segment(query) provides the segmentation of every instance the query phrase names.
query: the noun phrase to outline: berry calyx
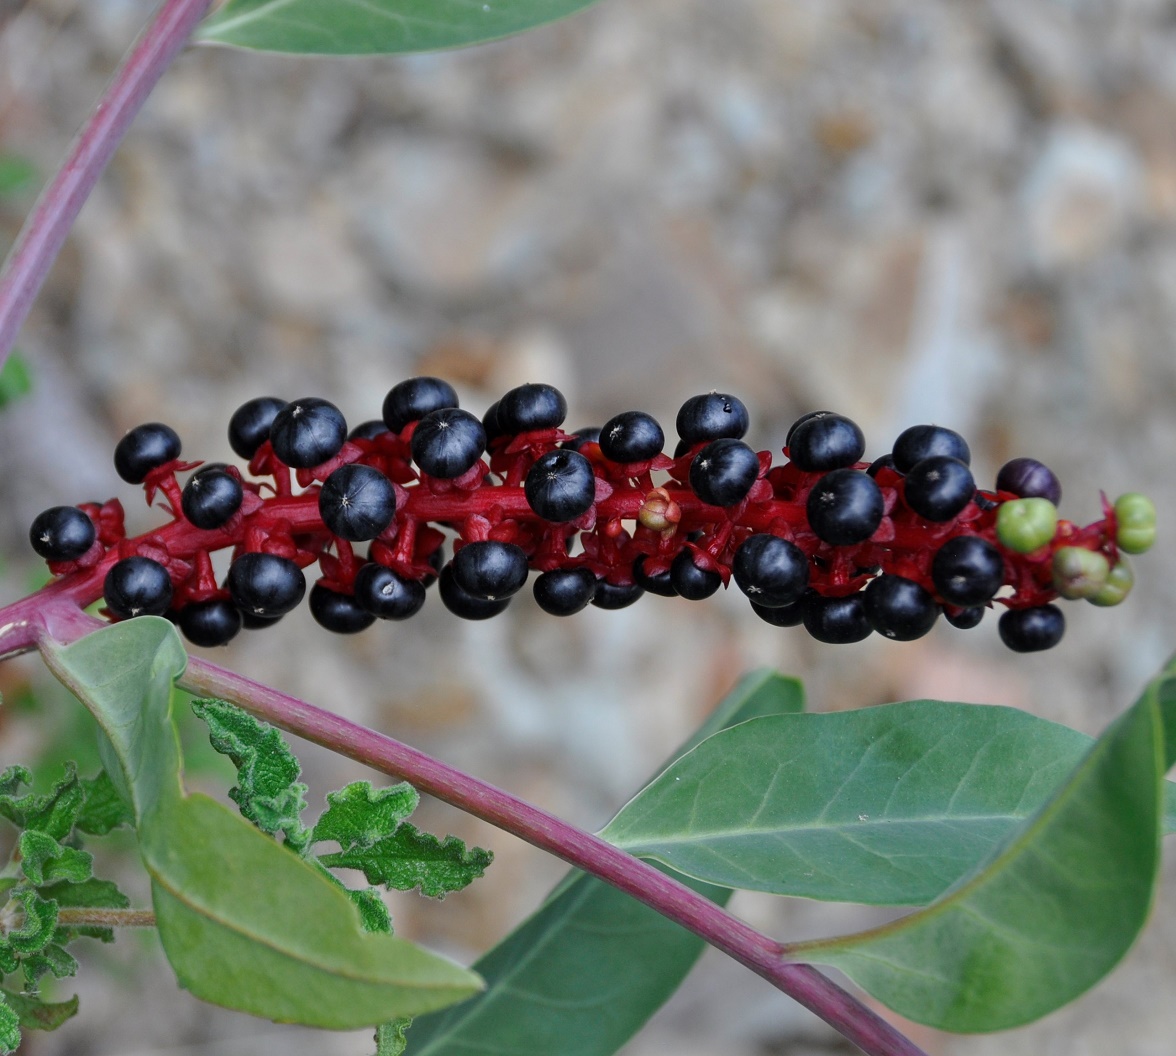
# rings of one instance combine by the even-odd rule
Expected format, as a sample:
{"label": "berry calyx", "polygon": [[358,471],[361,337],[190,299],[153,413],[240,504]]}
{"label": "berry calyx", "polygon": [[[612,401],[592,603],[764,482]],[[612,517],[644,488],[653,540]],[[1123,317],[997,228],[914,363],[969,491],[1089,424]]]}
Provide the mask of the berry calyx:
{"label": "berry calyx", "polygon": [[86,513],[77,507],[54,506],[37,515],[30,526],[29,535],[30,543],[37,554],[48,561],[62,562],[75,560],[89,551],[93,545],[97,535],[94,523]]}
{"label": "berry calyx", "polygon": [[292,401],[276,413],[271,426],[270,439],[274,452],[283,463],[297,469],[308,469],[321,465],[337,455],[346,441],[347,429],[345,418],[336,406],[323,398],[309,397]]}
{"label": "berry calyx", "polygon": [[128,619],[142,615],[162,616],[169,608],[173,593],[173,588],[170,577],[164,566],[149,558],[141,556],[132,556],[116,562],[107,573],[104,581],[103,594],[107,607],[113,615],[121,619]]}
{"label": "berry calyx", "polygon": [[739,439],[721,438],[706,444],[690,463],[689,479],[691,488],[702,501],[710,505],[722,507],[734,506],[747,497],[760,472],[760,464],[757,454]]}
{"label": "berry calyx", "polygon": [[1146,552],[1154,544],[1156,533],[1156,512],[1154,504],[1144,495],[1137,493],[1128,493],[1119,497],[1114,504],[1114,511],[1116,522],[1116,541],[1119,548],[1130,554],[1138,554]]}
{"label": "berry calyx", "polygon": [[1047,498],[1031,497],[1005,502],[998,508],[996,522],[996,536],[1002,546],[1017,553],[1030,554],[1044,546],[1053,539],[1057,529],[1058,519],[1057,509]]}
{"label": "berry calyx", "polygon": [[373,467],[352,462],[334,470],[324,482],[318,498],[319,511],[325,525],[334,534],[349,541],[364,541],[374,539],[388,527],[395,515],[397,499],[394,486],[381,472]]}
{"label": "berry calyx", "polygon": [[122,437],[116,446],[114,454],[114,463],[117,474],[125,481],[134,484],[142,484],[150,472],[179,457],[181,450],[181,442],[177,433],[164,423],[146,423],[132,429]]}

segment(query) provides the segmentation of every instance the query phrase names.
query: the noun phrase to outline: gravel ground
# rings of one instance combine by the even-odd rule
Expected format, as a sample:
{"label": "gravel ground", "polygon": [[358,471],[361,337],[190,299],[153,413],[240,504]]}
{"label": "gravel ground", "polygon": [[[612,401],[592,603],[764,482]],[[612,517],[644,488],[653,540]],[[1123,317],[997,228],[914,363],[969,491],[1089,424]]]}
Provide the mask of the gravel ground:
{"label": "gravel ground", "polygon": [[[827,711],[920,696],[1012,704],[1096,733],[1172,651],[1174,484],[1168,461],[1176,439],[1176,7],[1168,0],[724,0],[607,0],[577,17],[509,41],[454,53],[353,61],[276,58],[200,48],[182,57],[154,95],[84,212],[21,339],[36,391],[0,418],[0,529],[5,554],[24,554],[27,522],[47,505],[132,493],[110,470],[110,449],[124,429],[150,419],[172,423],[192,458],[229,459],[224,430],[232,409],[251,395],[327,396],[355,421],[378,416],[384,391],[411,372],[448,376],[475,412],[521,381],[551,380],[569,396],[574,427],[639,407],[669,423],[684,397],[716,387],[746,398],[756,447],[776,449],[800,412],[826,406],[856,418],[877,455],[906,424],[936,420],[968,435],[981,482],[1009,457],[1028,453],[1054,466],[1066,488],[1062,514],[1082,522],[1098,517],[1098,491],[1146,490],[1161,509],[1161,538],[1128,605],[1109,612],[1073,607],[1066,641],[1047,655],[1006,653],[991,620],[967,634],[942,625],[921,642],[832,648],[758,622],[733,592],[700,606],[650,597],[632,609],[554,622],[525,600],[489,625],[461,624],[433,606],[410,624],[335,642],[301,613],[218,654],[227,664],[389,731],[590,828],[600,825],[746,668],[766,663],[805,678],[813,707]],[[137,0],[0,1],[0,147],[50,172],[151,5]],[[96,953],[78,981],[83,1013],[59,1034],[29,1039],[21,1055],[365,1053],[364,1037],[294,1031],[207,1009],[176,991],[148,941]],[[919,1033],[933,1055],[1170,1053],[1172,1008],[1153,997],[1176,986],[1174,888],[1168,877],[1146,936],[1115,974],[1076,1005],[1020,1032],[966,1039]],[[711,956],[625,1055],[809,1056],[847,1051],[820,1024],[736,966]],[[393,908],[402,931],[469,959],[531,909],[561,869],[512,840],[432,803],[425,822],[493,847],[499,859],[484,881],[439,907],[399,898]],[[860,926],[860,910],[742,897],[736,911],[787,938]],[[309,751],[306,766],[316,795],[354,776],[340,761]],[[0,203],[0,243],[14,236],[29,199]],[[33,566],[10,559],[7,592],[15,597]],[[10,743],[36,746],[38,733],[16,723]]]}

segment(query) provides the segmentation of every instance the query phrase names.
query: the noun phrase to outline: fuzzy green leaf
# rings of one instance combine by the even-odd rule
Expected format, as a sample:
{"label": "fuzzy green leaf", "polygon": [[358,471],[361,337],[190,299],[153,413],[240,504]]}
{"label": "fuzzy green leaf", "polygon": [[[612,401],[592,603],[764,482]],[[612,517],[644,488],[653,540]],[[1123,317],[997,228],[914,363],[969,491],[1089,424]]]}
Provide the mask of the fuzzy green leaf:
{"label": "fuzzy green leaf", "polygon": [[407,1044],[406,1031],[413,1021],[409,1018],[402,1017],[396,1020],[381,1025],[376,1028],[376,1051],[375,1056],[401,1056],[405,1051]]}
{"label": "fuzzy green leaf", "polygon": [[246,818],[270,835],[284,834],[286,842],[300,854],[307,844],[308,835],[300,819],[305,803],[306,785],[298,782],[300,765],[277,729],[258,720],[233,704],[215,699],[193,700],[192,709],[208,726],[211,744],[216,751],[229,757],[237,769],[238,785],[228,792]]}
{"label": "fuzzy green leaf", "polygon": [[0,778],[0,814],[20,828],[44,833],[55,840],[65,839],[73,829],[84,795],[74,764],[67,762],[63,776],[48,793],[38,794],[30,792],[18,797],[16,791],[20,784],[29,784],[32,779],[28,770],[22,767],[9,767]]}
{"label": "fuzzy green leaf", "polygon": [[20,958],[41,951],[50,943],[56,926],[57,914],[57,905],[52,901],[41,898],[32,888],[19,891],[13,900],[20,904],[23,921],[19,926],[8,931],[6,939],[0,942],[0,947],[6,946]]}
{"label": "fuzzy green leaf", "polygon": [[0,990],[0,1054],[7,1056],[15,1051],[21,1042],[20,1023],[19,1017],[15,1010],[8,1005],[6,999],[6,992]]}
{"label": "fuzzy green leaf", "polygon": [[78,831],[99,836],[106,835],[116,828],[134,825],[134,818],[130,805],[121,795],[107,772],[101,769],[94,778],[82,779],[84,797],[82,807],[75,824]]}
{"label": "fuzzy green leaf", "polygon": [[335,841],[345,850],[356,847],[367,848],[395,832],[397,828],[419,806],[419,795],[411,785],[404,783],[376,790],[367,781],[353,782],[342,789],[327,794],[328,807],[314,827],[310,842]]}
{"label": "fuzzy green leaf", "polygon": [[346,892],[358,909],[363,929],[369,932],[392,932],[392,922],[390,914],[378,891],[374,888],[358,889],[344,888]]}
{"label": "fuzzy green leaf", "polygon": [[230,0],[196,29],[197,40],[260,50],[312,54],[381,54],[426,51],[456,47],[507,36],[563,17],[589,5],[593,0]]}
{"label": "fuzzy green leaf", "polygon": [[63,879],[72,883],[81,883],[92,875],[92,855],[85,851],[63,846],[47,834],[36,830],[27,830],[22,833],[18,843],[22,870],[27,879],[36,887]]}
{"label": "fuzzy green leaf", "polygon": [[26,989],[33,989],[40,978],[46,974],[50,974],[59,979],[73,976],[77,973],[78,963],[64,947],[55,942],[51,942],[36,953],[25,958],[22,963],[26,981]]}
{"label": "fuzzy green leaf", "polygon": [[10,766],[0,772],[0,814],[14,821],[7,812],[10,808],[7,804],[10,799],[14,797],[22,786],[29,786],[32,781],[32,774],[28,769],[18,764]]}
{"label": "fuzzy green leaf", "polygon": [[[47,1031],[55,1030],[78,1012],[78,997],[75,995],[66,1001],[52,1003],[0,988],[0,1009],[6,1006],[17,1015],[20,1026],[26,1029],[37,1029]],[[0,1047],[3,1043],[2,1027],[0,1028]]]}

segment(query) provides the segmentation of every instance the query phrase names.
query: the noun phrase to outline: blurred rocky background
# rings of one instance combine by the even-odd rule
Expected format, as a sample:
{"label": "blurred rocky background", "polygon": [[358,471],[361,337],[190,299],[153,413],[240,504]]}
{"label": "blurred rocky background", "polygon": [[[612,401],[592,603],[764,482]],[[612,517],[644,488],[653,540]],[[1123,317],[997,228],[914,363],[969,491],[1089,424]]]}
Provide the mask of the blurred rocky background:
{"label": "blurred rocky background", "polygon": [[[550,619],[525,597],[489,624],[462,624],[434,602],[413,622],[336,640],[302,612],[219,653],[218,660],[390,732],[587,827],[599,827],[746,668],[768,663],[805,679],[814,709],[842,709],[919,696],[1012,704],[1096,733],[1173,650],[1176,380],[1176,2],[1158,0],[607,0],[576,17],[515,39],[459,52],[373,60],[286,59],[204,48],[183,55],[150,101],[84,212],[20,340],[35,389],[0,417],[0,523],[9,598],[35,574],[24,533],[45,506],[119,495],[140,531],[153,520],[109,462],[116,438],[142,420],[172,423],[191,458],[228,459],[227,417],[251,395],[324,395],[356,422],[378,416],[384,391],[413,372],[445,375],[477,413],[511,385],[545,379],[564,389],[576,428],[629,408],[652,411],[670,428],[684,398],[716,387],[741,395],[752,411],[754,445],[779,452],[788,423],[807,409],[832,408],[858,420],[878,455],[908,423],[935,421],[966,433],[982,485],[1009,456],[1031,454],[1055,468],[1065,486],[1062,514],[1084,523],[1099,516],[1099,491],[1146,490],[1161,509],[1161,545],[1135,564],[1141,579],[1128,605],[1108,612],[1070,604],[1068,636],[1054,652],[1024,658],[1003,649],[992,618],[967,634],[943,625],[919,643],[830,647],[758,622],[736,591],[695,606],[651,596],[627,611]],[[50,173],[152,5],[138,0],[3,0],[0,4],[0,151]],[[58,1034],[30,1037],[22,1056],[369,1052],[367,1039],[279,1028],[201,1006],[176,989],[150,938],[96,951],[77,980],[83,1012]],[[992,1037],[918,1036],[929,1052],[943,1056],[1038,1053],[1164,1055],[1172,1052],[1176,889],[1169,876],[1150,928],[1120,970],[1079,1003],[1028,1029]],[[685,988],[628,1048],[625,1056],[810,1056],[848,1051],[826,1028],[739,967],[709,954]],[[422,820],[492,848],[499,857],[485,880],[438,906],[410,896],[392,901],[399,930],[469,960],[530,911],[563,869],[514,840],[431,802]],[[875,918],[852,908],[738,897],[733,908],[777,936],[800,937],[856,928]],[[0,763],[34,755],[49,723],[9,718]],[[324,752],[304,751],[314,798],[358,774]],[[0,243],[10,242],[32,200],[28,193],[0,204]],[[38,678],[34,663],[5,678]]]}

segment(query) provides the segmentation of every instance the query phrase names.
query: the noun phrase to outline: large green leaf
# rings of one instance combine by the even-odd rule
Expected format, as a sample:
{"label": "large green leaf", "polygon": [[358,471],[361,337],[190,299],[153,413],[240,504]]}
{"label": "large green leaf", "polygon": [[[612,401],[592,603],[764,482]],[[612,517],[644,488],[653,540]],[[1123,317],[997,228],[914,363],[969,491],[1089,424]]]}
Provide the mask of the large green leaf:
{"label": "large green leaf", "polygon": [[603,836],[631,853],[654,858],[697,879],[723,886],[834,901],[925,906],[974,869],[1049,799],[1093,744],[1091,737],[1014,709],[934,701],[914,701],[839,713],[779,715],[749,721],[711,737],[660,775],[605,828]]}
{"label": "large green leaf", "polygon": [[1159,858],[1162,776],[1173,760],[1170,744],[1176,736],[1176,675],[1168,670],[1107,731],[1038,813],[976,870],[930,907],[889,925],[854,936],[791,946],[790,957],[836,966],[880,1001],[911,1019],[952,1031],[992,1031],[1027,1023],[1076,998],[1105,975],[1124,956],[1143,925],[1151,903]]}
{"label": "large green leaf", "polygon": [[135,809],[140,849],[151,880],[160,939],[181,984],[200,998],[271,1019],[339,1029],[356,1028],[439,1008],[479,990],[477,976],[400,938],[363,931],[357,911],[342,887],[245,820],[207,797],[182,792],[178,741],[172,717],[172,686],[187,662],[174,627],[162,618],[141,617],[97,632],[69,646],[46,646],[46,663],[93,712],[107,738],[108,770],[122,782]]}
{"label": "large green leaf", "polygon": [[196,33],[197,40],[267,51],[320,54],[382,54],[428,51],[457,47],[507,36],[564,17],[589,5],[594,0],[230,0],[201,24]]}
{"label": "large green leaf", "polygon": [[[571,873],[534,915],[474,964],[488,984],[484,994],[444,1012],[416,1020],[408,1035],[411,1056],[526,1056],[607,1056],[621,1047],[678,987],[703,950],[702,940],[610,886],[583,874]],[[722,727],[756,716],[803,708],[803,695],[799,682],[760,670],[748,676],[728,695],[698,732],[678,752],[683,752]],[[726,902],[732,892],[678,877],[720,905]]]}

